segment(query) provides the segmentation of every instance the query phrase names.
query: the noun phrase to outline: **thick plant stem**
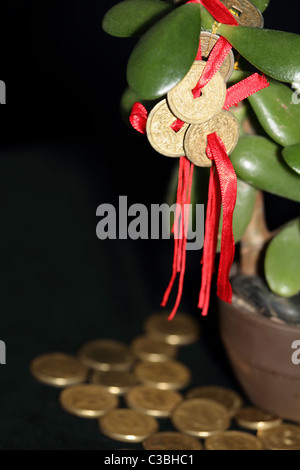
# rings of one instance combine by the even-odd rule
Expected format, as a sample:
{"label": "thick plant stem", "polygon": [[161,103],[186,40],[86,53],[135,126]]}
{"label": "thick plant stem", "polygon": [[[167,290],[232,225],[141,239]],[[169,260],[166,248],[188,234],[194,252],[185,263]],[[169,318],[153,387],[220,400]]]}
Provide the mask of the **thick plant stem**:
{"label": "thick plant stem", "polygon": [[239,270],[240,274],[253,275],[261,273],[261,256],[264,251],[265,246],[273,234],[268,230],[265,219],[264,204],[263,195],[262,191],[258,191],[256,197],[252,218],[240,242],[240,261]]}

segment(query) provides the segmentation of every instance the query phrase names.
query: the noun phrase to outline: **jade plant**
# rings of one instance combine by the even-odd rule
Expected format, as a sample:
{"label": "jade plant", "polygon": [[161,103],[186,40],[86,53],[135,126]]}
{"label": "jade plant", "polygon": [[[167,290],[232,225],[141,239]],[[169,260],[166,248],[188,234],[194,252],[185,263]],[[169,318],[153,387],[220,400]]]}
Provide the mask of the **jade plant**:
{"label": "jade plant", "polygon": [[[102,24],[104,31],[116,37],[136,37],[136,43],[129,57],[126,71],[128,86],[121,98],[122,113],[129,115],[134,102],[140,102],[149,110],[183,79],[192,66],[197,53],[201,31],[212,32],[224,37],[232,45],[236,62],[228,87],[256,71],[268,78],[269,86],[253,94],[231,110],[239,121],[240,133],[238,142],[230,157],[237,176],[237,198],[233,216],[233,230],[235,243],[240,245],[239,272],[249,275],[257,274],[260,268],[270,291],[282,297],[293,297],[300,292],[300,218],[294,218],[272,232],[267,229],[264,199],[265,193],[270,193],[284,199],[300,202],[300,106],[297,89],[300,83],[300,36],[292,33],[255,27],[218,23],[206,6],[220,0],[186,2],[153,0],[124,0],[107,11]],[[191,202],[204,202],[208,176],[207,168],[196,168]],[[263,14],[270,0],[252,0],[252,4]],[[230,8],[230,2],[223,0],[223,4]],[[239,12],[231,5],[237,17]],[[174,189],[172,180],[169,186]]]}

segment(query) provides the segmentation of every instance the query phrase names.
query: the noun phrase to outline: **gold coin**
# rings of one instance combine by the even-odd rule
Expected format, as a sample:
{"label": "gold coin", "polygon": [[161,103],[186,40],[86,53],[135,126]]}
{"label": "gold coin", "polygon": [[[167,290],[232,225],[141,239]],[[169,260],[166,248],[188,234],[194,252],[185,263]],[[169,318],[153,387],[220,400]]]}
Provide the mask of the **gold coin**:
{"label": "gold coin", "polygon": [[239,426],[243,427],[247,429],[256,430],[261,429],[261,430],[265,429],[269,429],[279,425],[282,421],[282,419],[266,411],[259,409],[255,407],[250,406],[240,409],[235,416],[235,420]]}
{"label": "gold coin", "polygon": [[[218,40],[220,36],[204,31],[200,32],[201,51],[203,60],[207,58]],[[235,59],[232,50],[231,50],[219,68],[219,72],[223,78],[224,81],[227,82],[231,76],[234,70]]]}
{"label": "gold coin", "polygon": [[165,431],[156,433],[143,441],[142,445],[145,450],[202,450],[203,448],[201,442],[197,439],[178,432],[171,432]]}
{"label": "gold coin", "polygon": [[185,136],[184,143],[185,154],[188,159],[197,166],[204,167],[208,167],[212,166],[212,161],[208,158],[206,153],[207,143],[207,135],[216,132],[224,144],[228,155],[232,152],[238,142],[239,134],[239,125],[237,120],[233,114],[226,110],[222,110],[218,114],[208,121],[202,124],[194,125],[190,126]]}
{"label": "gold coin", "polygon": [[59,399],[60,403],[64,410],[80,417],[91,418],[97,418],[102,416],[110,410],[118,406],[118,399],[101,386],[93,384],[84,384],[80,385],[76,385],[65,388],[61,393]]}
{"label": "gold coin", "polygon": [[71,355],[54,351],[53,353],[46,354],[36,357],[30,364],[30,370],[33,376],[39,381],[47,385],[58,387],[63,387],[84,382],[87,376],[88,368],[77,359]]}
{"label": "gold coin", "polygon": [[129,349],[128,346],[118,341],[107,339],[100,340],[96,340],[88,342],[81,347],[78,353],[78,358],[87,366],[94,369],[103,371],[114,370],[124,371],[130,368],[134,360],[134,358]]}
{"label": "gold coin", "polygon": [[170,360],[158,363],[143,361],[137,363],[134,369],[134,372],[139,381],[146,385],[152,386],[162,390],[178,390],[187,386],[191,379],[191,371],[183,364],[174,360]]}
{"label": "gold coin", "polygon": [[270,450],[300,450],[300,426],[295,424],[284,423],[270,429],[258,430],[257,435],[264,445],[265,449]]}
{"label": "gold coin", "polygon": [[156,419],[134,410],[119,408],[108,412],[108,413],[101,418],[99,418],[99,426],[102,433],[108,437],[123,442],[129,441],[134,442],[141,442],[158,430],[159,426]]}
{"label": "gold coin", "polygon": [[154,362],[161,362],[175,357],[177,353],[178,349],[175,345],[167,344],[165,341],[145,335],[144,336],[140,336],[134,339],[131,346],[131,349],[136,358],[147,361]]}
{"label": "gold coin", "polygon": [[233,14],[240,26],[245,26],[249,27],[262,28],[264,25],[264,20],[262,15],[258,8],[249,0],[220,0]]}
{"label": "gold coin", "polygon": [[116,395],[122,395],[128,391],[130,387],[137,385],[137,380],[134,374],[130,372],[126,371],[115,371],[93,371],[91,375],[90,382],[96,384],[98,384],[106,388],[109,393]]}
{"label": "gold coin", "polygon": [[181,402],[183,398],[178,392],[171,390],[162,390],[145,385],[138,385],[138,386],[131,388],[127,393],[125,397],[126,405],[130,408],[148,415],[158,417],[169,417],[174,408]]}
{"label": "gold coin", "polygon": [[238,393],[230,389],[224,387],[211,385],[213,386],[202,386],[196,387],[188,391],[186,395],[186,399],[197,398],[203,398],[210,399],[222,404],[226,408],[228,412],[231,417],[241,408],[242,404],[242,400]]}
{"label": "gold coin", "polygon": [[153,337],[163,340],[169,344],[182,346],[190,344],[196,341],[199,337],[199,324],[190,316],[183,313],[177,312],[172,321],[168,321],[168,313],[159,313],[149,316],[144,325],[145,332]]}
{"label": "gold coin", "polygon": [[230,418],[228,412],[224,406],[212,400],[206,399],[195,398],[182,401],[175,409],[171,415],[171,419],[174,426],[179,431],[192,436],[200,438],[205,438],[216,433],[226,430],[230,425]]}
{"label": "gold coin", "polygon": [[264,450],[261,441],[256,437],[247,432],[235,431],[225,431],[216,434],[209,437],[205,440],[205,449],[208,450]]}
{"label": "gold coin", "polygon": [[166,100],[161,100],[151,111],[147,119],[146,130],[147,137],[152,147],[161,154],[170,157],[180,157],[184,155],[183,144],[184,136],[189,124],[184,123],[180,130],[174,131],[171,127],[172,125],[177,119],[172,113],[169,108]]}
{"label": "gold coin", "polygon": [[186,123],[193,124],[200,124],[207,121],[220,112],[224,104],[226,96],[226,85],[221,74],[218,71],[209,82],[202,88],[200,97],[194,98],[192,91],[198,83],[206,64],[206,61],[195,61],[186,76],[174,87],[168,92],[167,97],[168,104],[173,114]]}

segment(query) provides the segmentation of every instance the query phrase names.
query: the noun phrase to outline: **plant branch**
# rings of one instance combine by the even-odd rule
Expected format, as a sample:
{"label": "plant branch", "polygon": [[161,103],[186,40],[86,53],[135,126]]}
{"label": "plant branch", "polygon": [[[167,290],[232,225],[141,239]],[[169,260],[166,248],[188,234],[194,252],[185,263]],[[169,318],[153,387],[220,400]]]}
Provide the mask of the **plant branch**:
{"label": "plant branch", "polygon": [[252,275],[258,274],[261,270],[261,258],[266,244],[274,234],[268,230],[265,218],[264,202],[263,193],[259,190],[257,193],[252,218],[240,242],[240,260],[239,271],[241,274]]}

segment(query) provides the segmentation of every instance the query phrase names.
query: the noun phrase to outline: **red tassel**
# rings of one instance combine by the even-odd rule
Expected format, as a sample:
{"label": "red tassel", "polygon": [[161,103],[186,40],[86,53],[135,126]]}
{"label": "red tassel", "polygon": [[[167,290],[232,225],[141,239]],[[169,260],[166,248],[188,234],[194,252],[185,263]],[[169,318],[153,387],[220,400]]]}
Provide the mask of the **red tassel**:
{"label": "red tassel", "polygon": [[189,213],[189,206],[191,199],[191,191],[194,165],[185,157],[180,158],[179,168],[177,194],[175,218],[173,230],[174,232],[174,245],[173,266],[171,278],[163,297],[161,304],[161,306],[166,306],[178,272],[179,274],[178,291],[174,306],[168,318],[169,320],[173,319],[178,309],[182,295],[186,261],[186,247]]}
{"label": "red tassel", "polygon": [[176,207],[174,225],[173,223],[174,243],[173,263],[172,265],[173,269],[171,278],[162,300],[161,306],[166,306],[171,291],[176,277],[177,272],[178,258],[178,253],[179,231],[179,222],[181,206],[182,194],[183,167],[184,163],[184,157],[181,157],[179,161],[179,166],[178,179],[177,190]]}
{"label": "red tassel", "polygon": [[200,294],[199,295],[198,308],[202,309],[202,315],[206,316],[208,312],[212,277],[214,271],[214,267],[217,243],[218,231],[221,205],[221,201],[219,181],[218,175],[213,166],[211,166],[210,173],[207,209],[205,227],[205,234],[202,261],[202,274]]}

